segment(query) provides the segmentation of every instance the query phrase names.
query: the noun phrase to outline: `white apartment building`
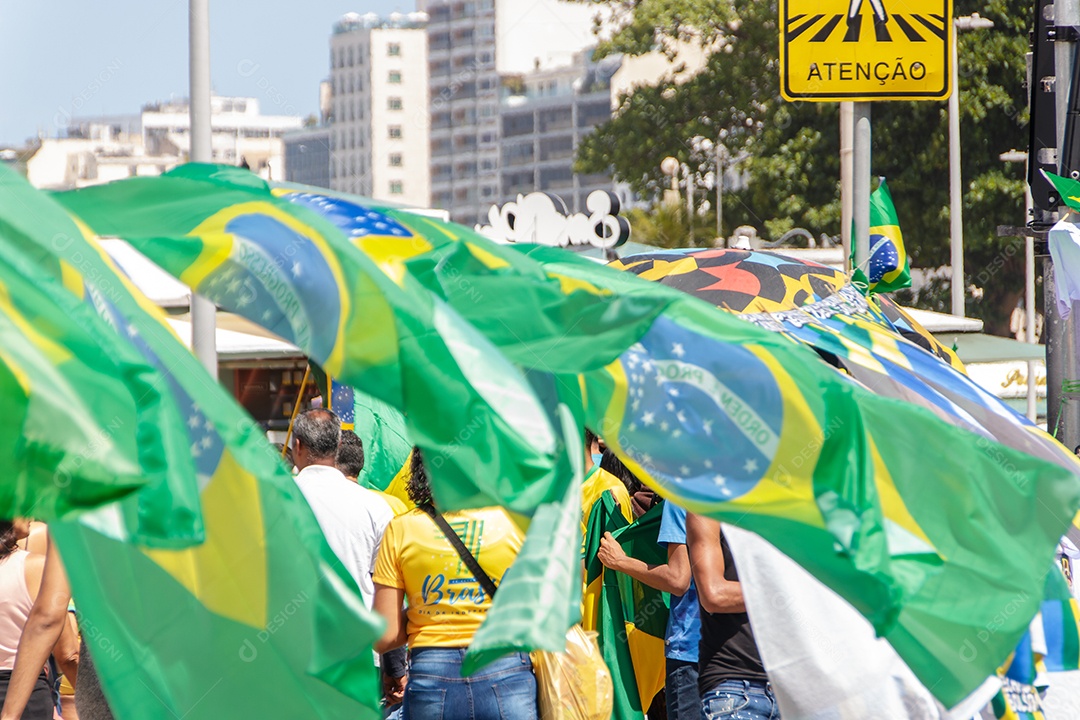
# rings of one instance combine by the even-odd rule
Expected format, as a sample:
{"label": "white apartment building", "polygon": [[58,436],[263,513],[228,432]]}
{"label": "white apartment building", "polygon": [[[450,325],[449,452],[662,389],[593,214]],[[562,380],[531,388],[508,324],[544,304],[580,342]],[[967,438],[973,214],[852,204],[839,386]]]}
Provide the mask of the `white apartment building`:
{"label": "white apartment building", "polygon": [[418,8],[427,13],[431,127],[431,205],[449,211],[453,220],[469,225],[485,220],[488,206],[498,200],[501,193],[499,174],[501,133],[499,115],[501,87],[500,76],[570,64],[573,55],[596,41],[592,33],[594,8],[587,4],[548,0],[418,0]]}
{"label": "white apartment building", "polygon": [[331,74],[330,151],[330,183],[332,189],[420,207],[429,207],[431,195],[426,15],[422,13],[393,14],[386,20],[374,14],[360,15],[350,12],[334,25],[330,43]]}
{"label": "white apartment building", "polygon": [[[284,178],[282,136],[287,132],[303,127],[303,120],[300,116],[282,115],[262,115],[258,98],[211,96],[212,157],[214,162],[237,165],[244,163],[254,172],[265,178],[279,180]],[[190,156],[190,111],[188,102],[183,100],[149,104],[143,108],[142,117],[143,138],[147,153],[151,155],[179,155],[185,158]]]}
{"label": "white apartment building", "polygon": [[[68,189],[98,184],[133,176],[158,175],[188,160],[190,150],[190,119],[187,101],[146,104],[140,114],[73,120],[58,138],[38,138],[36,149],[26,161],[27,177],[37,188]],[[300,128],[304,122],[297,116],[261,116],[258,99],[213,96],[211,100],[213,161],[237,166],[242,161],[264,179],[283,180],[283,132]]]}

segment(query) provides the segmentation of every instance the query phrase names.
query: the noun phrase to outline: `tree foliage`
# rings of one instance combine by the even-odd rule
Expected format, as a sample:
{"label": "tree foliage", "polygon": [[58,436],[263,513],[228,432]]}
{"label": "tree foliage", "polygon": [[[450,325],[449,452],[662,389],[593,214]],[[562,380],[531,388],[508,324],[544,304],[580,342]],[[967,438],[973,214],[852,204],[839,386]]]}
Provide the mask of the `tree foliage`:
{"label": "tree foliage", "polygon": [[[751,224],[769,239],[793,227],[804,227],[814,234],[840,235],[838,106],[834,103],[785,103],[779,93],[777,3],[743,0],[620,0],[610,3],[627,22],[604,46],[605,50],[634,54],[660,48],[672,53],[673,41],[696,37],[711,50],[704,70],[681,84],[667,78],[619,98],[617,114],[579,145],[578,169],[587,172],[612,171],[640,196],[656,202],[668,181],[659,168],[664,157],[671,155],[704,173],[713,169],[713,158],[696,151],[691,139],[698,135],[722,143],[729,158],[744,158],[737,167],[746,183],[741,189],[724,193],[725,232],[740,224]],[[1023,60],[1033,11],[1030,2],[955,0],[957,16],[977,12],[993,20],[996,28],[959,34],[964,241],[969,313],[984,320],[989,332],[1007,333],[1009,315],[1023,292],[1022,240],[996,237],[996,226],[1023,224],[1023,165],[1001,163],[1000,153],[1027,145],[1027,115]],[[879,102],[872,105],[873,149],[872,172],[888,177],[913,267],[936,268],[949,262],[948,124],[946,102]],[[932,310],[948,305],[948,283],[930,283],[913,301]],[[694,35],[695,23],[703,23],[704,31]]]}

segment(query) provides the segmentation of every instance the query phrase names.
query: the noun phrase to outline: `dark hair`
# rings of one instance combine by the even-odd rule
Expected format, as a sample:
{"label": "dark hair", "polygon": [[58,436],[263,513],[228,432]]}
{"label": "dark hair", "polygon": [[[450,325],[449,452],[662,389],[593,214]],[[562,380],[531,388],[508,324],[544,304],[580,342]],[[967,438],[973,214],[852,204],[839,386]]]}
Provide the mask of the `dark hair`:
{"label": "dark hair", "polygon": [[593,444],[598,441],[598,437],[593,431],[586,427],[584,430],[584,443],[587,451],[591,450]]}
{"label": "dark hair", "polygon": [[0,520],[0,559],[4,559],[18,549],[18,536],[13,522],[9,520]]}
{"label": "dark hair", "polygon": [[340,441],[341,434],[340,423],[337,415],[330,410],[322,409],[311,409],[302,413],[297,417],[293,427],[293,434],[295,441],[303,445],[314,459],[335,458]]}
{"label": "dark hair", "polygon": [[410,499],[415,505],[420,506],[427,504],[434,504],[429,480],[424,462],[419,448],[414,446],[410,459],[410,473],[406,487],[407,493]]}
{"label": "dark hair", "polygon": [[364,454],[362,441],[353,430],[342,430],[335,463],[338,469],[345,475],[353,478],[358,477],[364,466]]}
{"label": "dark hair", "polygon": [[1080,445],[1077,445],[1075,449],[1074,450],[1074,454],[1079,455],[1080,455]]}
{"label": "dark hair", "polygon": [[605,470],[621,480],[630,495],[646,488],[645,486],[631,470],[623,464],[621,460],[609,449],[605,449],[602,455],[600,465],[601,469]]}

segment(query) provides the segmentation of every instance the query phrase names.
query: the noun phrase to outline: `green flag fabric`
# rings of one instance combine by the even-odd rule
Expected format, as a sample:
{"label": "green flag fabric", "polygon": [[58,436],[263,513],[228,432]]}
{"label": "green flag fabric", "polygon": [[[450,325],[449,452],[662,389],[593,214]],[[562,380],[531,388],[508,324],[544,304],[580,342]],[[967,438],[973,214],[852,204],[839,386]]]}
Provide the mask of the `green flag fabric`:
{"label": "green flag fabric", "polygon": [[[293,342],[336,379],[386,402],[405,413],[410,439],[425,451],[442,508],[503,504],[518,513],[531,514],[540,503],[558,501],[568,466],[556,406],[543,404],[529,379],[441,299],[426,293],[383,254],[374,259],[350,242],[354,238],[373,252],[392,242],[425,247],[430,245],[395,222],[364,226],[365,234],[347,236],[318,213],[306,195],[286,198],[249,172],[232,167],[190,163],[156,178],[138,178],[56,195],[57,200],[97,233],[121,237],[202,295]],[[476,484],[480,476],[499,479],[493,492]]]}
{"label": "green flag fabric", "polygon": [[[816,575],[864,614],[944,703],[953,704],[979,685],[1010,653],[1038,608],[1043,572],[1057,542],[1080,505],[1080,485],[1074,465],[1041,460],[946,422],[926,408],[874,395],[821,360],[815,352],[679,292],[551,248],[498,246],[466,228],[321,192],[282,188],[275,194],[335,225],[370,262],[410,296],[420,293],[454,319],[456,350],[472,349],[476,359],[496,352],[523,372],[536,405],[537,431],[560,443],[559,403],[600,435],[638,477],[681,506],[756,531]],[[545,453],[498,456],[481,451],[498,446],[479,434],[503,432],[505,425],[461,425],[455,417],[452,440],[420,435],[458,467],[460,473],[431,474],[436,498],[448,509],[495,502],[525,514],[562,497],[571,474],[547,466],[534,473],[519,471],[522,456],[548,462]],[[127,193],[135,180],[77,193],[79,214],[91,213],[99,224],[135,214],[147,237],[175,237],[169,212],[218,179],[203,179],[197,188],[154,177],[141,195]],[[410,436],[420,431],[418,415],[457,406],[467,395],[429,398],[428,408],[406,408]],[[436,361],[415,366],[416,374],[436,374],[443,388],[457,389],[463,378]],[[1016,609],[988,638],[983,631],[1010,601]],[[978,645],[973,662],[956,664],[956,647]],[[436,316],[425,332],[446,332]],[[124,206],[137,196],[141,204],[138,212]],[[506,473],[507,458],[518,462]]]}
{"label": "green flag fabric", "polygon": [[[581,594],[579,550],[583,459],[579,453],[571,457],[575,463],[573,480],[567,485],[564,498],[559,502],[542,505],[531,520],[523,546],[513,564],[504,577],[486,618],[472,640],[462,668],[465,675],[510,652],[540,650],[563,652],[566,646],[566,629],[580,620]],[[568,438],[568,444],[581,445],[579,438]],[[564,427],[574,427],[572,417],[568,417]]]}
{"label": "green flag fabric", "polygon": [[127,495],[145,485],[144,473],[154,470],[141,465],[135,429],[140,423],[140,415],[152,413],[158,396],[146,378],[153,374],[148,365],[123,361],[127,353],[104,322],[33,262],[18,253],[10,239],[14,229],[0,220],[0,392],[0,461],[5,469],[5,481],[0,487],[0,516],[56,519]]}
{"label": "green flag fabric", "polygon": [[597,556],[603,534],[610,531],[628,555],[650,564],[667,563],[666,551],[657,543],[663,503],[659,503],[638,519],[628,524],[608,492],[596,501],[587,530],[585,551],[586,573],[585,601],[594,607],[595,627],[585,627],[597,632],[599,646],[614,680],[614,720],[642,719],[658,689],[663,688],[665,673],[665,633],[668,616],[669,596],[625,574],[606,569]]}
{"label": "green flag fabric", "polygon": [[911,286],[910,266],[895,208],[885,178],[880,178],[879,186],[870,196],[870,218],[869,239],[870,255],[867,268],[855,267],[853,247],[852,252],[853,279],[859,284],[867,288],[868,293],[891,292]]}
{"label": "green flag fabric", "polygon": [[[61,278],[63,263],[77,272],[64,274],[65,286],[103,318],[110,331],[127,342],[162,376],[161,394],[175,418],[163,427],[180,434],[190,465],[190,489],[197,500],[204,528],[204,541],[182,547],[146,547],[132,534],[132,519],[140,512],[142,490],[127,500],[105,504],[76,518],[49,525],[66,565],[84,634],[92,648],[102,687],[117,718],[169,717],[202,718],[243,717],[380,718],[378,680],[370,648],[384,624],[365,610],[354,582],[328,547],[310,509],[260,429],[204,370],[161,320],[158,311],[117,275],[101,248],[55,202],[0,165],[0,218],[18,233],[3,233]],[[56,262],[43,261],[52,252]]]}

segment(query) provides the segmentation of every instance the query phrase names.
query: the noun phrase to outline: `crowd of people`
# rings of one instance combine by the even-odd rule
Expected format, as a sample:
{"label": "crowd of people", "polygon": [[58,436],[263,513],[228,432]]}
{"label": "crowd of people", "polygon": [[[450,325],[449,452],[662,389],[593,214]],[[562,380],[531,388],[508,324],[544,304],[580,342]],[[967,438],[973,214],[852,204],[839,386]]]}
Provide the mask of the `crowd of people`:
{"label": "crowd of people", "polygon": [[[464,678],[461,669],[466,650],[490,607],[495,590],[523,544],[524,535],[503,509],[496,507],[441,513],[433,498],[422,452],[413,448],[403,498],[359,486],[355,479],[362,468],[362,442],[350,431],[340,431],[337,417],[326,409],[304,412],[294,424],[293,461],[298,471],[296,480],[313,510],[331,548],[355,579],[366,602],[387,621],[387,629],[375,648],[380,654],[387,717],[477,720],[537,718],[537,685],[528,653],[513,653]],[[672,503],[664,503],[658,542],[667,548],[667,564],[652,565],[628,556],[609,532],[602,538],[597,557],[611,571],[624,573],[671,596],[666,638],[666,685],[648,712],[649,718],[775,720],[780,714],[753,637],[732,558],[717,521],[691,514]],[[663,501],[646,487],[591,432],[586,431],[585,463],[587,472],[582,490],[582,544],[592,514],[608,494],[626,521],[632,521]]]}
{"label": "crowd of people", "polygon": [[[523,532],[501,507],[441,512],[433,498],[423,453],[415,447],[398,481],[381,491],[359,479],[364,466],[363,442],[331,410],[316,407],[298,415],[292,427],[292,445],[281,450],[332,551],[359,589],[363,602],[386,620],[386,631],[373,648],[382,679],[382,704],[387,718],[460,720],[538,719],[537,683],[529,653],[511,653],[468,676],[461,676],[464,654],[492,604],[494,594],[524,542]],[[591,432],[586,431],[585,478],[582,490],[582,549],[589,521],[607,495],[628,523],[663,502],[658,542],[666,549],[667,562],[655,566],[629,556],[610,532],[603,535],[595,556],[608,570],[624,574],[671,596],[665,639],[666,683],[648,710],[648,718],[774,720],[780,713],[752,635],[734,563],[718,522],[686,511],[651,492]],[[112,719],[84,643],[79,644],[70,590],[60,557],[41,526],[35,533],[27,522],[0,522],[0,720]]]}

